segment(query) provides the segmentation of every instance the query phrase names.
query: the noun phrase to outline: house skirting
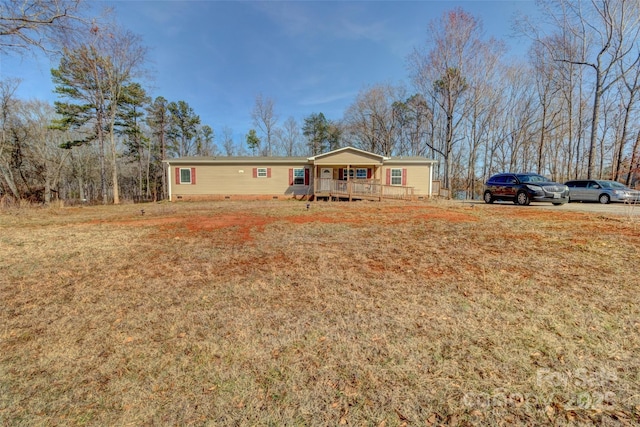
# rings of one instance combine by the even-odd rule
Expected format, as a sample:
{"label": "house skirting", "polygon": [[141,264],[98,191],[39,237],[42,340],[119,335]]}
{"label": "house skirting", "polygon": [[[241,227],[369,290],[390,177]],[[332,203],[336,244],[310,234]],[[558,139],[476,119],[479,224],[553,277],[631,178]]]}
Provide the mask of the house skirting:
{"label": "house skirting", "polygon": [[227,200],[242,201],[273,200],[313,200],[315,196],[311,195],[282,194],[264,195],[249,195],[227,194],[228,195],[220,194],[213,195],[172,195],[171,200],[173,202],[188,201],[223,201]]}

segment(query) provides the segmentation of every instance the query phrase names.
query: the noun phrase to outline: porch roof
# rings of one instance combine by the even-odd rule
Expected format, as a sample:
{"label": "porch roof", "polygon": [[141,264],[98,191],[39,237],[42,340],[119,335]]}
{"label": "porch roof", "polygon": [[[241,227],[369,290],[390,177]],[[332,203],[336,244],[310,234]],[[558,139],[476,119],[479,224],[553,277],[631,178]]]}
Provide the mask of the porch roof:
{"label": "porch roof", "polygon": [[334,166],[372,166],[408,164],[430,164],[437,163],[437,161],[417,156],[409,156],[387,157],[348,146],[310,157],[296,156],[289,157],[283,156],[193,156],[167,159],[162,162],[172,165],[217,164],[237,164],[252,165],[279,164],[302,165]]}
{"label": "porch roof", "polygon": [[387,158],[387,157],[348,146],[339,149],[324,153],[308,158],[309,161],[317,165],[349,165],[353,166],[374,165],[382,165]]}

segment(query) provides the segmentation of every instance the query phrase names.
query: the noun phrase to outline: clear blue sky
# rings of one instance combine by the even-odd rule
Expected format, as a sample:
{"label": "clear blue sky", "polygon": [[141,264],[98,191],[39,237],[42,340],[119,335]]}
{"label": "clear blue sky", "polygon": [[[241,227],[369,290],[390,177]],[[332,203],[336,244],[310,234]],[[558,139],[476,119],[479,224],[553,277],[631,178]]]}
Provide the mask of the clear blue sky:
{"label": "clear blue sky", "polygon": [[[536,10],[533,1],[320,1],[270,2],[130,0],[94,3],[113,6],[117,19],[123,26],[140,35],[145,45],[149,47],[149,66],[153,79],[147,84],[151,97],[162,96],[171,101],[185,100],[200,116],[202,123],[212,126],[216,134],[216,144],[220,144],[224,125],[232,129],[237,144],[243,144],[246,132],[252,127],[251,113],[258,93],[273,100],[280,124],[291,115],[300,123],[308,114],[322,112],[329,119],[340,119],[359,91],[377,83],[408,84],[407,57],[414,48],[425,43],[427,26],[431,20],[440,18],[443,12],[458,6],[482,20],[486,35],[506,41],[513,55],[523,56],[528,46],[528,40],[512,37],[511,20],[516,11],[531,13]],[[55,100],[49,70],[57,65],[44,57],[22,59],[3,55],[0,59],[0,76],[24,79],[18,94],[23,99]]]}

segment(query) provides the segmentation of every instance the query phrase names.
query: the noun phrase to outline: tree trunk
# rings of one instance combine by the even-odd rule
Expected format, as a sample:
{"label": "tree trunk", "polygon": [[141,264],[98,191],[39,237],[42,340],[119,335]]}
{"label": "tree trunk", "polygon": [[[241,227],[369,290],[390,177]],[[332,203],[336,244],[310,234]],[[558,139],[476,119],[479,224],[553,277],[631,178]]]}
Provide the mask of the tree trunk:
{"label": "tree trunk", "polygon": [[639,131],[636,138],[633,149],[632,154],[632,158],[631,158],[629,174],[627,176],[626,183],[627,187],[631,185],[631,180],[633,175],[638,172],[640,165],[636,164],[638,160],[640,145],[640,131]]}
{"label": "tree trunk", "polygon": [[104,135],[104,131],[102,127],[102,119],[101,114],[99,111],[96,125],[99,144],[99,154],[100,174],[101,186],[102,204],[108,204],[107,178],[106,171],[105,152]]}
{"label": "tree trunk", "polygon": [[545,131],[547,111],[547,107],[543,99],[542,114],[542,119],[539,142],[538,151],[537,174],[543,174],[543,156],[545,140]]}
{"label": "tree trunk", "polygon": [[[144,157],[143,148],[140,144],[142,143],[138,140],[136,144],[138,147],[138,176],[139,182],[138,189],[138,193],[141,198],[144,194],[144,183],[143,179],[144,163]],[[136,135],[136,139],[139,139],[137,136]],[[148,184],[148,179],[147,182]]]}
{"label": "tree trunk", "polygon": [[620,176],[620,172],[624,153],[624,148],[626,145],[626,141],[628,133],[628,126],[636,92],[635,90],[631,91],[629,100],[624,109],[625,113],[623,122],[623,126],[621,138],[617,153],[615,153],[617,158],[616,161],[614,173],[614,180],[618,180]]}
{"label": "tree trunk", "polygon": [[10,168],[6,168],[1,165],[0,166],[0,174],[1,172],[5,182],[9,188],[11,192],[16,199],[20,199],[20,194],[18,190],[14,180],[13,175]]}
{"label": "tree trunk", "polygon": [[[151,151],[151,147],[148,147],[148,151],[146,163],[146,169],[145,173],[146,179],[146,196],[149,197],[151,196],[151,192],[150,171]],[[155,194],[155,190],[154,188],[154,192]]]}
{"label": "tree trunk", "polygon": [[86,199],[85,191],[84,186],[84,182],[83,178],[81,174],[79,174],[78,177],[79,197],[81,202],[84,202]]}
{"label": "tree trunk", "polygon": [[44,201],[45,205],[49,205],[51,201],[51,185],[50,178],[46,172],[45,176],[44,191]]}
{"label": "tree trunk", "polygon": [[597,128],[599,120],[600,108],[600,89],[601,91],[600,73],[597,71],[596,85],[594,97],[594,101],[591,128],[590,142],[588,158],[587,179],[592,179],[595,171],[597,140]]}
{"label": "tree trunk", "polygon": [[120,203],[119,195],[118,180],[117,156],[116,143],[112,124],[111,129],[111,150],[113,165],[112,173],[113,187],[113,203],[116,205]]}
{"label": "tree trunk", "polygon": [[168,197],[167,178],[167,174],[166,165],[163,160],[166,160],[166,150],[165,135],[164,128],[162,128],[160,136],[160,164],[162,172],[161,180],[162,184],[162,200],[166,200]]}

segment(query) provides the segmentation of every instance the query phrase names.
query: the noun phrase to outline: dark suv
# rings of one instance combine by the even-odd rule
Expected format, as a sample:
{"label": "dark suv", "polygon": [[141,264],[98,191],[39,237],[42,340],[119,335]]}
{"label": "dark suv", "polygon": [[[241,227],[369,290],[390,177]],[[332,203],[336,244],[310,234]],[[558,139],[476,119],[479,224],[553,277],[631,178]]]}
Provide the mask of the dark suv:
{"label": "dark suv", "polygon": [[542,202],[550,202],[556,205],[566,204],[569,200],[569,190],[567,186],[559,183],[549,181],[548,179],[541,175],[529,173],[502,173],[492,176],[485,184],[484,194],[483,198],[486,203],[492,203],[497,200],[512,201],[519,205],[529,205],[531,201]]}

